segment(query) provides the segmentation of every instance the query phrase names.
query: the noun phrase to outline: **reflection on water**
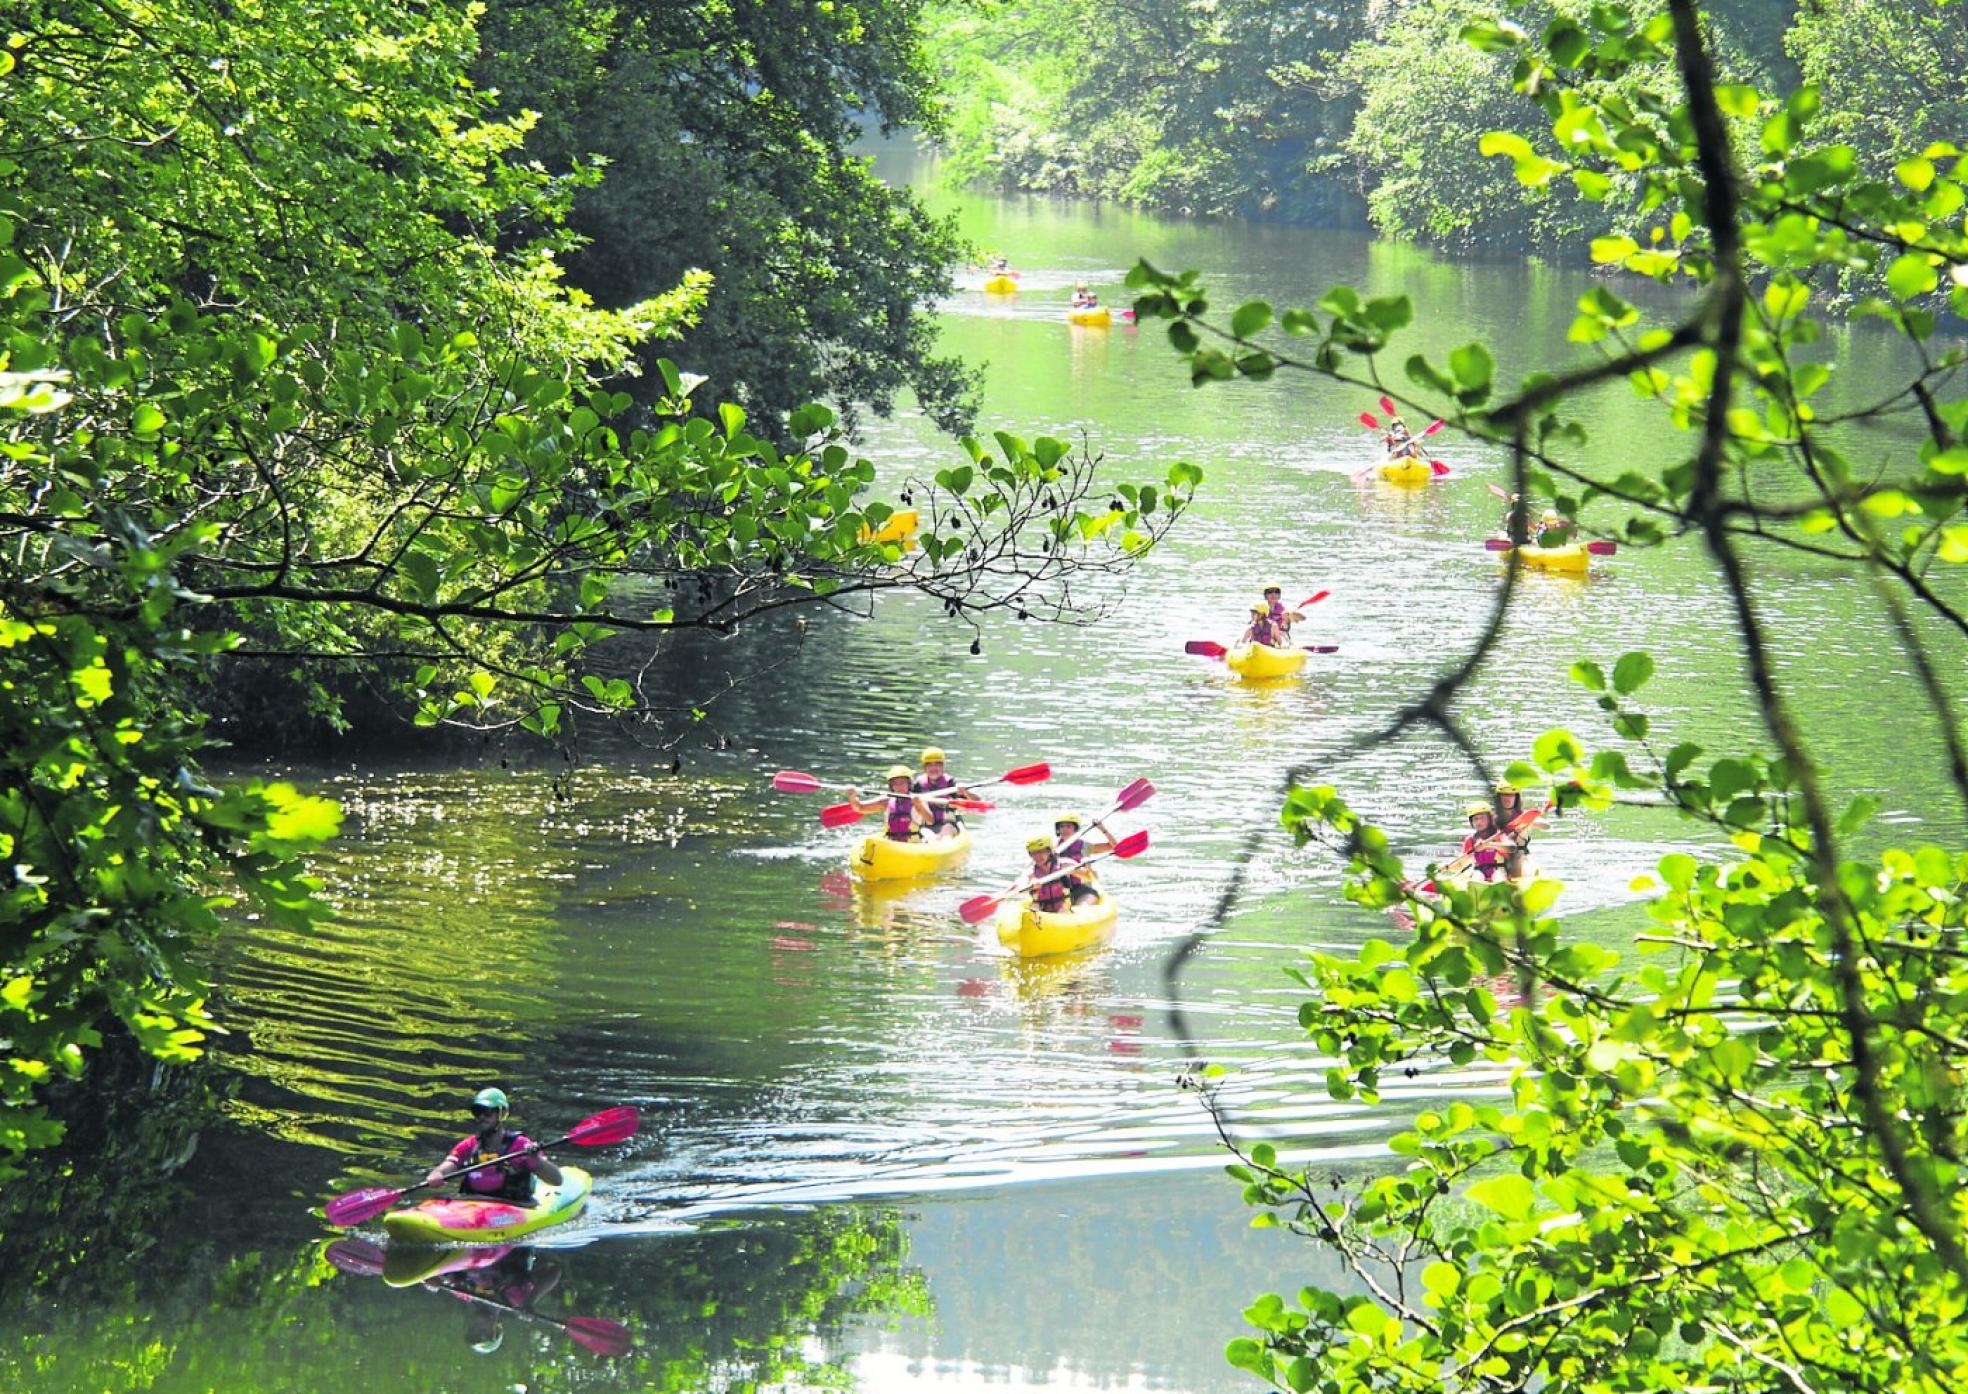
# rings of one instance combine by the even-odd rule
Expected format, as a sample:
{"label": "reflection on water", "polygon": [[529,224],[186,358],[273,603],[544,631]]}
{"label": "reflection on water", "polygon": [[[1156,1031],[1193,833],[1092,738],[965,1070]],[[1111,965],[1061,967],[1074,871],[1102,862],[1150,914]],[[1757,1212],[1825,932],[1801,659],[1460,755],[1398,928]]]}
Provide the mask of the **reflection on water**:
{"label": "reflection on water", "polygon": [[[320,863],[338,918],[314,935],[240,924],[217,963],[238,1089],[195,1141],[173,1202],[149,1201],[134,1230],[158,1239],[158,1284],[0,1320],[0,1387],[196,1389],[248,1370],[260,1390],[331,1388],[390,1370],[386,1388],[733,1387],[746,1381],[1240,1388],[1220,1349],[1253,1292],[1340,1281],[1306,1248],[1251,1234],[1203,1112],[1173,1086],[1190,1053],[1171,1033],[1164,961],[1196,929],[1211,931],[1180,977],[1181,1004],[1243,1127],[1293,1155],[1368,1166],[1421,1103],[1497,1094],[1500,1069],[1438,1065],[1389,1087],[1382,1107],[1328,1099],[1283,969],[1306,949],[1345,950],[1390,927],[1342,900],[1337,867],[1277,831],[1277,772],[1305,763],[1419,858],[1458,843],[1471,777],[1452,752],[1424,734],[1362,746],[1482,630],[1503,570],[1481,544],[1495,521],[1502,460],[1448,440],[1449,479],[1413,489],[1362,479],[1361,393],[1304,380],[1193,389],[1157,330],[1068,331],[1058,312],[1074,279],[1090,279],[1111,303],[1132,257],[1210,269],[1216,299],[1310,304],[1333,281],[1416,297],[1412,351],[1435,356],[1480,335],[1502,346],[1503,374],[1561,362],[1580,276],[1543,267],[1458,266],[1340,234],[1182,223],[1034,200],[960,200],[966,232],[1027,269],[1026,292],[1007,302],[961,292],[946,309],[944,348],[988,364],[985,425],[1077,435],[1130,474],[1194,459],[1210,477],[1188,524],[1129,581],[1098,580],[1117,617],[1094,630],[993,623],[981,645],[926,604],[886,601],[871,619],[816,613],[799,644],[774,626],[615,650],[686,699],[704,678],[740,680],[713,708],[717,734],[671,757],[592,736],[567,767],[300,771],[350,810],[347,838]],[[473,1354],[464,1306],[338,1273],[307,1210],[335,1189],[413,1177],[464,1130],[463,1100],[497,1080],[535,1136],[619,1101],[646,1105],[643,1134],[584,1161],[599,1179],[590,1214],[540,1243],[560,1277],[538,1301],[556,1320],[587,1313],[632,1327],[636,1351],[603,1364],[556,1328],[508,1321],[498,1351]],[[1564,670],[1573,658],[1653,649],[1655,729],[1723,751],[1759,739],[1729,647],[1730,614],[1699,548],[1683,543],[1604,559],[1588,578],[1523,574],[1503,647],[1459,708],[1485,752],[1508,760],[1552,724],[1604,742]],[[1808,558],[1765,559],[1756,579],[1782,663],[1842,792],[1875,792],[1897,820],[1945,806],[1929,768],[1867,745],[1865,719],[1911,685],[1864,601]],[[845,875],[857,829],[822,830],[819,805],[768,788],[781,766],[863,778],[935,739],[961,778],[1049,759],[1052,783],[998,792],[966,867],[945,877],[871,888]],[[1152,829],[1150,852],[1110,872],[1121,915],[1112,947],[1078,959],[1018,963],[956,915],[966,895],[1003,889],[1025,866],[1022,842],[1061,808],[1099,809],[1142,774],[1161,792],[1126,823]],[[1705,850],[1687,827],[1641,808],[1557,822],[1536,849],[1564,890],[1571,931],[1620,948],[1640,921],[1627,882],[1668,850]],[[1300,596],[1329,588],[1298,637],[1340,646],[1292,681],[1258,686],[1181,651],[1188,639],[1233,639],[1258,586],[1274,579]],[[1595,463],[1612,470],[1681,446],[1619,385],[1594,401]],[[899,480],[949,464],[952,448],[907,414],[871,427],[866,452]],[[1233,856],[1255,848],[1244,897],[1222,925],[1209,924]],[[1860,381],[1886,341],[1858,336],[1845,346]],[[84,1267],[118,1260],[100,1239]]]}

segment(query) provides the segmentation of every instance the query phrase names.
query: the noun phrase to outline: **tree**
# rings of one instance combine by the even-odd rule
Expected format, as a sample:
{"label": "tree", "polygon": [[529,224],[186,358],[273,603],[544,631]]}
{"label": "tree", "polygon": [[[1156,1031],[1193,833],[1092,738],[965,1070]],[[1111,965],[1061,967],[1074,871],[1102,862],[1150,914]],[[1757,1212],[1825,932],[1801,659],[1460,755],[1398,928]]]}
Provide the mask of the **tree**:
{"label": "tree", "polygon": [[[1597,258],[1686,290],[1686,312],[1657,328],[1604,284],[1583,295],[1571,338],[1594,357],[1503,390],[1488,345],[1402,364],[1423,408],[1511,451],[1517,486],[1574,516],[1619,508],[1629,545],[1692,533],[1715,562],[1771,748],[1711,759],[1687,741],[1669,747],[1638,700],[1655,667],[1644,652],[1572,668],[1609,719],[1614,743],[1595,752],[1561,729],[1501,773],[1571,808],[1635,799],[1711,827],[1729,850],[1719,861],[1663,858],[1638,961],[1570,933],[1552,913],[1558,883],[1429,889],[1337,792],[1297,770],[1282,813],[1288,828],[1349,858],[1354,899],[1408,916],[1410,939],[1310,959],[1300,1022],[1333,1062],[1326,1085],[1336,1096],[1375,1099],[1389,1074],[1482,1057],[1511,1068],[1507,1103],[1427,1110],[1393,1144],[1400,1168],[1357,1183],[1283,1163],[1268,1144],[1243,1148],[1206,1069],[1197,1077],[1240,1160],[1232,1169],[1260,1216],[1337,1250],[1358,1288],[1257,1298],[1231,1362],[1292,1390],[1951,1389],[1968,1357],[1961,1167],[1968,1141],[1962,896],[1968,853],[1866,835],[1869,801],[1834,808],[1748,583],[1754,552],[1773,547],[1841,564],[1872,587],[1938,722],[1951,791],[1968,811],[1968,761],[1948,674],[1919,618],[1959,644],[1968,625],[1944,571],[1967,562],[1968,400],[1950,394],[1964,354],[1934,340],[1938,298],[1968,312],[1959,149],[1937,141],[1901,164],[1892,184],[1867,176],[1855,148],[1819,134],[1820,93],[1808,85],[1782,98],[1718,79],[1694,0],[1642,17],[1609,5],[1531,36],[1504,21],[1470,23],[1466,41],[1514,58],[1514,82],[1545,113],[1564,160],[1539,155],[1520,132],[1485,138],[1522,175],[1632,177],[1651,231],[1597,240]],[[1412,307],[1336,286],[1310,311],[1248,303],[1217,324],[1200,276],[1135,270],[1141,314],[1164,318],[1197,383],[1302,370],[1385,389],[1380,370]],[[1869,384],[1861,407],[1837,414],[1813,407],[1834,366],[1799,356],[1824,330],[1813,296],[1856,264],[1889,289],[1852,310],[1906,337],[1922,366],[1905,382]],[[1623,379],[1689,435],[1689,453],[1656,472],[1601,477],[1575,461],[1589,426],[1571,414],[1586,389]],[[1455,719],[1456,693],[1489,656],[1516,589],[1508,571],[1484,638],[1396,721],[1440,730],[1486,784],[1491,772]],[[1904,412],[1921,424],[1915,446],[1884,424]],[[1273,323],[1312,346],[1295,353],[1265,333]],[[1602,96],[1645,70],[1660,74],[1621,97]]]}
{"label": "tree", "polygon": [[380,686],[425,725],[514,726],[551,738],[577,714],[688,726],[634,681],[587,671],[589,652],[613,634],[729,629],[805,605],[854,606],[900,588],[927,593],[963,622],[996,608],[1069,621],[1098,613],[1071,596],[1075,574],[1123,569],[1180,515],[1201,474],[1179,461],[1153,486],[1105,479],[1091,450],[1001,433],[912,490],[923,525],[912,541],[878,539],[895,510],[867,496],[877,471],[846,448],[832,410],[807,405],[759,436],[736,403],[692,405],[696,379],[659,357],[655,400],[640,405],[613,380],[635,342],[693,315],[704,288],[691,280],[624,312],[600,311],[558,280],[560,187],[507,159],[527,119],[493,120],[463,75],[474,52],[469,11],[331,3],[295,7],[292,25],[204,4],[126,11],[112,3],[58,14],[0,63],[10,122],[0,249],[0,679],[7,693],[0,772],[0,1172],[60,1131],[37,1099],[114,1029],[165,1061],[189,1059],[212,1024],[192,948],[235,900],[304,925],[321,911],[299,858],[337,827],[335,807],[275,783],[214,787],[201,776],[206,694],[241,656],[272,663],[330,718],[348,682]]}
{"label": "tree", "polygon": [[[967,429],[974,415],[972,373],[937,352],[928,308],[951,290],[950,268],[965,251],[951,221],[931,217],[907,191],[886,187],[850,148],[868,125],[934,134],[939,116],[922,50],[920,0],[897,4],[647,3],[548,2],[491,4],[477,71],[507,113],[543,112],[528,134],[525,153],[554,169],[604,166],[606,179],[574,189],[566,223],[581,244],[566,260],[571,278],[604,306],[626,307],[702,267],[716,285],[701,312],[665,352],[709,376],[720,395],[776,428],[804,401],[827,399],[850,417],[863,404],[885,415],[904,389],[945,429]],[[650,349],[643,353],[647,399],[660,393]]]}

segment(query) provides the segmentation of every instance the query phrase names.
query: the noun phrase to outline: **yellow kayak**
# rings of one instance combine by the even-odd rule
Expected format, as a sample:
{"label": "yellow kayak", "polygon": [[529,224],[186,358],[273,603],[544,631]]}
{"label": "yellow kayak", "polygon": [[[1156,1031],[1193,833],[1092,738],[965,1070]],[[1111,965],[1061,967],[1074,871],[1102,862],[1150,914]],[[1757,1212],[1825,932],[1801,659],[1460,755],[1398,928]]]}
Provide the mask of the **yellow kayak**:
{"label": "yellow kayak", "polygon": [[[1583,542],[1574,542],[1550,548],[1529,544],[1514,549],[1524,566],[1551,571],[1575,573],[1584,573],[1589,569],[1590,553]],[[1505,549],[1498,552],[1499,557],[1508,559],[1512,549]]]}
{"label": "yellow kayak", "polygon": [[1016,278],[1009,275],[996,275],[984,280],[983,289],[988,294],[1015,294],[1019,289],[1019,284]]}
{"label": "yellow kayak", "polygon": [[1433,469],[1426,460],[1409,457],[1399,457],[1389,456],[1380,461],[1377,467],[1379,475],[1385,481],[1402,484],[1425,484],[1433,479]]}
{"label": "yellow kayak", "polygon": [[1069,309],[1067,313],[1067,320],[1072,324],[1090,327],[1107,327],[1111,323],[1111,310],[1103,305],[1089,308]]}
{"label": "yellow kayak", "polygon": [[909,509],[895,511],[879,529],[862,528],[857,539],[863,545],[895,542],[903,544],[906,551],[912,544],[919,527],[919,515],[917,510]]}
{"label": "yellow kayak", "polygon": [[1038,911],[1028,899],[1005,905],[998,913],[997,930],[1000,943],[1022,958],[1037,958],[1065,954],[1107,943],[1112,937],[1118,911],[1112,899],[1104,893],[1096,900],[1055,913]]}
{"label": "yellow kayak", "polygon": [[1441,878],[1447,885],[1456,889],[1468,891],[1487,886],[1511,885],[1520,889],[1529,885],[1540,877],[1540,870],[1534,862],[1526,860],[1520,873],[1514,877],[1499,877],[1485,882],[1472,867],[1461,873]]}
{"label": "yellow kayak", "polygon": [[1248,678],[1264,678],[1288,676],[1299,672],[1306,664],[1308,653],[1302,648],[1284,648],[1255,644],[1243,643],[1232,647],[1225,657],[1226,664],[1240,676]]}
{"label": "yellow kayak", "polygon": [[972,839],[968,830],[961,830],[956,836],[903,842],[876,835],[864,838],[851,864],[853,870],[862,880],[870,882],[900,880],[935,874],[952,866],[965,857],[970,849]]}

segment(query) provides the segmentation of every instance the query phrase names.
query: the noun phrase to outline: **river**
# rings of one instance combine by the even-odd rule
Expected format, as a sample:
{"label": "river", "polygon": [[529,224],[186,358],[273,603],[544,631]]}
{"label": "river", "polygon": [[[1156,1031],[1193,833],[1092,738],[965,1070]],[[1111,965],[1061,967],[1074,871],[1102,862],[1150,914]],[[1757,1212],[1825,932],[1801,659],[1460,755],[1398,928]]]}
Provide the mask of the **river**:
{"label": "river", "polygon": [[[1077,279],[1119,303],[1132,259],[1205,268],[1223,308],[1249,296],[1307,306],[1336,281],[1416,301],[1402,356],[1483,338],[1498,347],[1503,382],[1578,355],[1564,338],[1586,275],[1514,261],[1453,263],[1353,234],[1156,218],[1096,206],[930,190],[972,236],[1026,272],[1014,300],[963,289],[941,310],[944,347],[985,366],[984,427],[1086,438],[1124,478],[1188,458],[1208,473],[1194,513],[1132,576],[1112,618],[1087,630],[991,619],[980,637],[909,598],[885,600],[870,619],[817,613],[796,648],[783,627],[677,646],[678,669],[736,683],[678,755],[594,737],[567,758],[280,770],[344,802],[348,834],[318,862],[338,917],[318,935],[239,924],[218,953],[231,1092],[188,1163],[144,1202],[133,1262],[112,1230],[36,1303],[0,1315],[0,1368],[38,1391],[726,1389],[1246,1389],[1221,1356],[1255,1294],[1343,1282],[1326,1256],[1278,1231],[1253,1231],[1206,1115],[1176,1076],[1197,1055],[1225,1065],[1238,1129],[1343,1169],[1384,1165],[1384,1140],[1426,1101],[1496,1093],[1494,1068],[1435,1069],[1390,1090],[1380,1107],[1329,1100],[1285,970],[1307,949],[1346,949],[1389,928],[1341,898],[1339,867],[1276,836],[1277,772],[1308,763],[1420,857],[1458,840],[1470,773],[1438,737],[1361,745],[1477,635],[1502,570],[1479,542],[1497,518],[1498,455],[1441,437],[1449,479],[1419,490],[1357,482],[1366,394],[1296,376],[1194,390],[1158,331],[1068,329],[1061,309]],[[644,1130],[590,1162],[600,1182],[589,1216],[512,1260],[489,1293],[526,1295],[541,1316],[620,1319],[639,1340],[626,1359],[592,1357],[548,1322],[492,1318],[444,1294],[337,1271],[311,1207],[336,1190],[414,1175],[462,1130],[464,1100],[486,1081],[503,1083],[535,1136],[616,1101],[644,1107]],[[1697,544],[1604,558],[1588,578],[1526,575],[1503,651],[1460,704],[1485,754],[1508,761],[1554,724],[1608,742],[1567,664],[1646,647],[1660,664],[1644,703],[1662,729],[1720,752],[1760,744],[1723,597]],[[1805,561],[1762,554],[1755,576],[1781,660],[1840,793],[1878,796],[1887,827],[1947,806],[1922,717],[1888,743],[1877,724],[1914,690],[1862,584]],[[890,894],[857,889],[843,875],[851,834],[820,829],[812,801],[772,793],[769,772],[796,766],[833,781],[908,759],[932,739],[972,778],[1045,758],[1052,782],[1003,795],[963,873]],[[1030,828],[1060,806],[1097,810],[1142,774],[1159,795],[1125,825],[1152,829],[1151,852],[1110,875],[1124,913],[1112,948],[1082,960],[1018,965],[963,927],[956,903],[1015,875]],[[1539,844],[1572,932],[1623,945],[1640,921],[1628,883],[1665,853],[1713,846],[1661,812],[1624,807],[1561,821]],[[1277,577],[1293,598],[1329,588],[1301,634],[1340,647],[1295,684],[1247,687],[1181,650],[1187,638],[1230,638],[1258,584]],[[1654,468],[1687,444],[1621,385],[1594,398],[1589,464]],[[868,427],[864,447],[891,482],[951,463],[956,448],[908,411]],[[1903,367],[1883,335],[1833,335],[1844,377],[1861,386]],[[1220,923],[1212,915],[1238,855],[1256,848],[1245,892]],[[1170,955],[1197,930],[1208,935],[1169,988]],[[1198,1040],[1187,1045],[1171,1025],[1178,1000]]]}

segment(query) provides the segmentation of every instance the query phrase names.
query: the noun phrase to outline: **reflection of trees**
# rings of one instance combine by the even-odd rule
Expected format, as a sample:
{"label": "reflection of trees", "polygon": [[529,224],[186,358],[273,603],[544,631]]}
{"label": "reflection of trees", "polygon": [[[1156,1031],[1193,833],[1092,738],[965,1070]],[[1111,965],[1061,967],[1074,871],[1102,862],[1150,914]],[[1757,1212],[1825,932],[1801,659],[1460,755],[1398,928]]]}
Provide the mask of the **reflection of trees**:
{"label": "reflection of trees", "polygon": [[0,1387],[56,1394],[141,1390],[172,1394],[248,1388],[259,1394],[313,1394],[336,1387],[476,1391],[522,1386],[538,1394],[580,1389],[723,1390],[768,1385],[845,1385],[850,1377],[812,1352],[838,1350],[842,1330],[863,1316],[927,1312],[928,1297],[920,1275],[904,1266],[907,1242],[897,1213],[838,1207],[827,1212],[777,1216],[752,1226],[600,1244],[551,1256],[564,1277],[537,1305],[543,1315],[560,1319],[579,1313],[623,1320],[639,1342],[627,1357],[605,1361],[574,1346],[549,1326],[509,1323],[498,1351],[475,1355],[469,1344],[481,1336],[463,1303],[452,1313],[425,1292],[334,1273],[314,1241],[295,1251],[246,1251],[223,1258],[204,1246],[160,1250],[134,1267],[113,1247],[99,1247],[68,1272],[70,1301],[14,1310],[0,1329]]}

